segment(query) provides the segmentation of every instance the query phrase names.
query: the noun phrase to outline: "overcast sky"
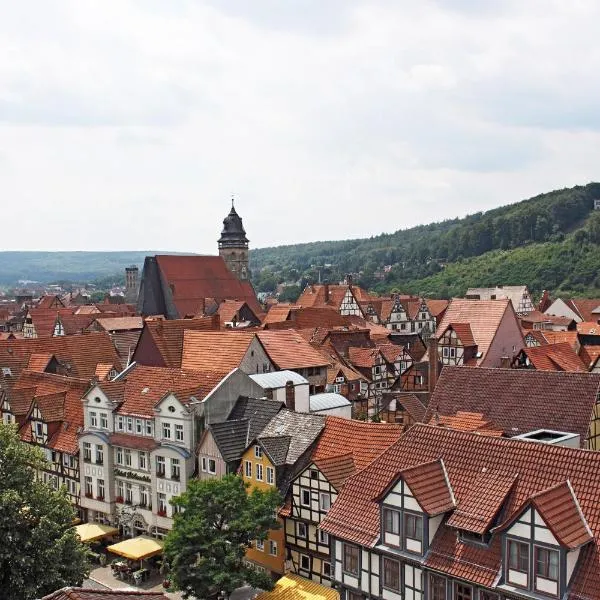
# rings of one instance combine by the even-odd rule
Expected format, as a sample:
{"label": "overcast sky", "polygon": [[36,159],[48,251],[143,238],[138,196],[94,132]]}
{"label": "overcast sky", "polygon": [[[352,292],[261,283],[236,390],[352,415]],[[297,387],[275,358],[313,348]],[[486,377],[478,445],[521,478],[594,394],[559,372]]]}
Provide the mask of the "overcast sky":
{"label": "overcast sky", "polygon": [[233,193],[253,247],[326,239],[363,237],[498,206],[557,188],[600,179],[600,3],[596,0],[193,0],[0,0],[0,249],[51,250],[154,249],[212,253]]}

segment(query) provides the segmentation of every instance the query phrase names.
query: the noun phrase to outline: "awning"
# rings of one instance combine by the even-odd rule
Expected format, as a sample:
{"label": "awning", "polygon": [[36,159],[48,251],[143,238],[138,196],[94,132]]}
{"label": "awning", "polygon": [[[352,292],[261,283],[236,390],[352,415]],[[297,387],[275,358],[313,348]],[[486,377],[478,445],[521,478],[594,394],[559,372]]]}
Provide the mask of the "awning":
{"label": "awning", "polygon": [[269,592],[262,592],[256,598],[256,600],[339,600],[340,596],[338,592],[330,587],[324,586],[317,583],[294,574],[287,574],[277,581],[273,590]]}
{"label": "awning", "polygon": [[97,523],[85,523],[76,526],[75,530],[82,542],[89,542],[113,535],[118,534],[119,530],[110,526]]}
{"label": "awning", "polygon": [[138,536],[138,537],[125,540],[119,543],[106,547],[109,552],[122,556],[131,560],[142,560],[163,553],[163,543],[153,538],[145,536]]}

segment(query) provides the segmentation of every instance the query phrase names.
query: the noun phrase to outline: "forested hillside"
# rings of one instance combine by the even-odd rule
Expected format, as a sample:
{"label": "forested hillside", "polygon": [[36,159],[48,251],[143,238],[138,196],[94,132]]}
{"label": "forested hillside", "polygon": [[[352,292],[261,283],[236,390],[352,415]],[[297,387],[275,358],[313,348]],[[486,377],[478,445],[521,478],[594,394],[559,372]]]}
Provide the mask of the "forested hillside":
{"label": "forested hillside", "polygon": [[[600,211],[593,211],[594,199],[600,199],[600,183],[592,183],[588,185],[555,191],[486,212],[364,239],[330,242],[321,242],[255,250],[251,252],[251,267],[257,288],[269,288],[275,282],[299,280],[301,286],[307,281],[316,281],[320,270],[321,276],[337,282],[346,273],[360,273],[359,282],[384,294],[393,289],[437,296],[462,295],[468,286],[526,283],[536,292],[542,289],[581,294],[597,293],[600,286]],[[387,264],[392,266],[382,282],[375,277]]]}

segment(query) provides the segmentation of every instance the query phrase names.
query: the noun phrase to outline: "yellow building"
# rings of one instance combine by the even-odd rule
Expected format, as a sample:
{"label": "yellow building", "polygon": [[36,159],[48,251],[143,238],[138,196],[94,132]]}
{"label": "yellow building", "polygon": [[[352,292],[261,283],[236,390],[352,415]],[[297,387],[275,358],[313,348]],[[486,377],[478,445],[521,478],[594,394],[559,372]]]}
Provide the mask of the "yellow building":
{"label": "yellow building", "polygon": [[[284,499],[289,484],[298,468],[305,466],[309,463],[313,445],[324,427],[325,419],[321,416],[295,412],[284,409],[271,420],[257,439],[243,452],[240,469],[243,479],[250,484],[250,489],[257,488],[263,490],[277,487]],[[277,578],[286,572],[287,552],[285,546],[285,534],[282,520],[278,519],[281,527],[270,531],[265,542],[257,542],[247,551],[246,558],[255,568],[264,570]]]}

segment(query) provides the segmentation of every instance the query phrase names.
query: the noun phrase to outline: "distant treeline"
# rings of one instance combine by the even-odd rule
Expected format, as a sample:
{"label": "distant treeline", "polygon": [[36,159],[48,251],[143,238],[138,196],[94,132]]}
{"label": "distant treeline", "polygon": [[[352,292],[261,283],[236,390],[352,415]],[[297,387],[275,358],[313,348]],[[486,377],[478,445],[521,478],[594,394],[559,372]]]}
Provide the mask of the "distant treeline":
{"label": "distant treeline", "polygon": [[[576,293],[589,293],[600,287],[595,255],[600,253],[600,211],[594,211],[594,199],[600,199],[600,183],[549,192],[527,200],[463,218],[425,225],[365,239],[314,243],[253,250],[250,255],[255,284],[260,289],[284,281],[314,282],[319,276],[335,281],[342,279],[345,273],[361,273],[360,282],[365,286],[386,293],[393,289],[419,292],[418,287],[424,287],[434,297],[460,294],[470,286],[525,283],[534,289],[570,290]],[[394,265],[381,282],[376,276],[384,265]],[[466,266],[466,282],[459,265]],[[511,258],[514,249],[522,249]]]}

